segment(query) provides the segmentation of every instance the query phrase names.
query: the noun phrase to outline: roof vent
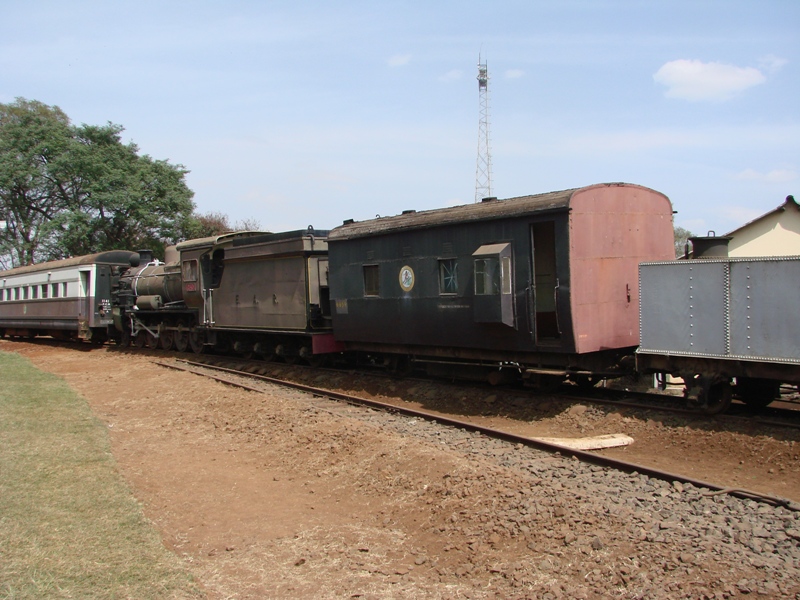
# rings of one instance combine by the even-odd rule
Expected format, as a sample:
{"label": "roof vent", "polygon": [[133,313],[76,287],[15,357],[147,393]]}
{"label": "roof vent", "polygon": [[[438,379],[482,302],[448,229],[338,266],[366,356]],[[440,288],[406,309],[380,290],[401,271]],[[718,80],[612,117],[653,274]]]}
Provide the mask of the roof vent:
{"label": "roof vent", "polygon": [[497,199],[497,197],[484,197],[486,198],[482,198],[481,202],[483,203],[496,201]]}

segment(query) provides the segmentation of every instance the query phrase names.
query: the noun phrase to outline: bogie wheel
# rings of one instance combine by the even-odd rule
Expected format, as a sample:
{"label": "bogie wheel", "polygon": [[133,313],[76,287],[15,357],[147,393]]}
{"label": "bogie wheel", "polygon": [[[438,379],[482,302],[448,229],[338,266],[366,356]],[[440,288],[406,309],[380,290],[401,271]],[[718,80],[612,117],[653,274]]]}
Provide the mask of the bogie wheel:
{"label": "bogie wheel", "polygon": [[189,344],[193,353],[198,354],[202,354],[205,350],[205,346],[202,333],[197,330],[198,329],[193,329],[189,334]]}
{"label": "bogie wheel", "polygon": [[574,382],[580,389],[587,390],[594,388],[602,379],[602,377],[590,375],[579,375],[574,377]]}
{"label": "bogie wheel", "polygon": [[704,412],[710,415],[719,414],[727,410],[731,403],[733,394],[731,384],[726,382],[711,385],[706,393],[708,395],[704,404]]}
{"label": "bogie wheel", "polygon": [[162,331],[159,338],[161,348],[166,351],[172,350],[174,343],[174,336],[172,331]]}
{"label": "bogie wheel", "polygon": [[736,395],[750,408],[754,410],[763,409],[776,399],[780,398],[780,383],[769,379],[753,378],[746,378],[737,378],[735,389]]}
{"label": "bogie wheel", "polygon": [[409,356],[401,355],[393,355],[389,362],[389,371],[392,376],[396,378],[403,378],[409,376],[413,371],[413,363]]}
{"label": "bogie wheel", "polygon": [[140,349],[145,347],[146,339],[146,332],[140,331],[133,339],[135,347]]}

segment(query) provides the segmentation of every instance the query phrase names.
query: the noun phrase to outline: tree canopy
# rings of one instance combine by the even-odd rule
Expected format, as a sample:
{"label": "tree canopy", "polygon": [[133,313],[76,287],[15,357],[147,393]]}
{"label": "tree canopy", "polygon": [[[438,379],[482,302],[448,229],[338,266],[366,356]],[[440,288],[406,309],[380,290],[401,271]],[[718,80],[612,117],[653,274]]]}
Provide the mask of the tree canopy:
{"label": "tree canopy", "polygon": [[19,98],[13,104],[0,104],[0,219],[6,222],[0,233],[0,255],[8,267],[113,249],[151,248],[158,253],[167,245],[182,239],[193,221],[193,193],[185,183],[186,168],[139,154],[139,148],[133,143],[123,144],[121,140],[122,126],[111,123],[102,126],[86,125],[74,126],[61,108]]}
{"label": "tree canopy", "polygon": [[684,256],[686,251],[686,246],[690,237],[696,237],[692,232],[679,226],[674,226],[674,232],[675,254],[676,258],[680,258]]}

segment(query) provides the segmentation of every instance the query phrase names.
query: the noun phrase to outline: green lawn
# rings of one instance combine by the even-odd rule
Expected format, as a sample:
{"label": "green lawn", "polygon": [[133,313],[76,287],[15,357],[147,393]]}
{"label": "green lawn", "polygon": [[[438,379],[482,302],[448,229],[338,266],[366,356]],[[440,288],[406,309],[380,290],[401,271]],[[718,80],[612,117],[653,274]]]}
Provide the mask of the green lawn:
{"label": "green lawn", "polygon": [[115,467],[105,427],[92,415],[86,401],[71,390],[62,379],[36,370],[29,362],[15,354],[0,352],[0,598],[198,598],[204,596],[178,558],[163,547],[157,531],[144,517],[141,508]]}

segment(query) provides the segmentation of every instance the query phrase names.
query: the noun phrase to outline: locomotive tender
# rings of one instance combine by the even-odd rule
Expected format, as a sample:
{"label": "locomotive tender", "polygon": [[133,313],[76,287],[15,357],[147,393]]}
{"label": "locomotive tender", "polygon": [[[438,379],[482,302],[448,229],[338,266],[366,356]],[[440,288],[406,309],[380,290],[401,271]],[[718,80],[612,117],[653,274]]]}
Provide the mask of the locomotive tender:
{"label": "locomotive tender", "polygon": [[169,249],[166,265],[154,260],[127,272],[121,279],[115,309],[116,336],[124,346],[132,339],[137,346],[189,349],[199,353],[210,347],[234,351],[244,355],[259,355],[268,359],[278,356],[290,361],[300,357],[311,359],[342,348],[333,339],[329,309],[326,231],[317,231],[310,227],[306,230],[281,233],[241,232],[187,241]]}

